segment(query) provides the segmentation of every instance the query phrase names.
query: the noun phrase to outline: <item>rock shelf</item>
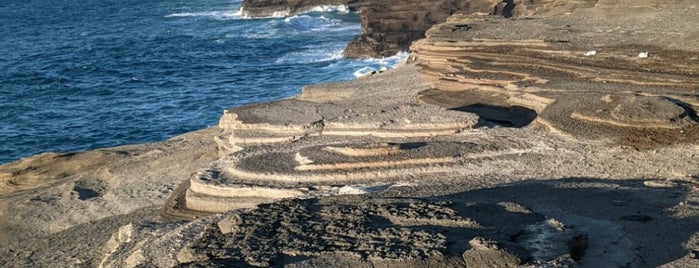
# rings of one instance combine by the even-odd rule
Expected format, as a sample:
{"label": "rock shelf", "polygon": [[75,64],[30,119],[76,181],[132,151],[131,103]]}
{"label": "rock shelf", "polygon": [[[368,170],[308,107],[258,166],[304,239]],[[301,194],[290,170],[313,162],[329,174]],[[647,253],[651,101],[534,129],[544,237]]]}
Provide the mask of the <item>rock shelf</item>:
{"label": "rock shelf", "polygon": [[[650,0],[433,1],[416,4],[388,1],[341,1],[361,8],[360,15],[377,14],[378,25],[362,17],[363,28],[387,29],[386,42],[415,11],[420,25],[433,25],[424,39],[413,43],[409,60],[400,68],[357,80],[308,86],[295,98],[228,109],[217,127],[189,133],[161,142],[66,154],[43,154],[0,166],[0,267],[82,266],[91,267],[465,267],[699,267],[699,78],[699,34],[695,17],[699,6],[695,0],[656,1]],[[264,5],[280,5],[276,10],[301,12],[315,1],[250,1],[261,3],[258,11],[266,13]],[[395,42],[368,49],[374,52],[395,46]],[[470,14],[488,3],[489,12]],[[315,4],[339,4],[333,0],[319,0]],[[378,33],[366,31],[361,39]],[[394,20],[385,19],[397,9]]]}
{"label": "rock shelf", "polygon": [[[531,119],[558,132],[585,138],[605,137],[613,139],[622,144],[638,148],[649,148],[659,145],[692,142],[699,137],[698,96],[699,82],[696,78],[699,68],[695,47],[675,50],[659,49],[641,38],[646,34],[651,39],[663,32],[639,32],[628,40],[616,40],[615,35],[601,30],[615,27],[615,32],[634,31],[611,23],[602,27],[597,24],[574,21],[574,12],[567,21],[557,17],[515,21],[479,15],[457,15],[427,32],[428,38],[414,43],[412,49],[422,68],[421,75],[435,87],[420,94],[422,100],[449,108],[473,112],[496,121],[506,121],[512,125],[523,125],[517,118]],[[651,58],[638,58],[638,51],[655,50]],[[591,48],[601,52],[586,57],[585,52]],[[657,23],[671,23],[672,18],[661,17]],[[516,38],[502,32],[505,28],[517,34]],[[601,11],[614,12],[601,7]],[[632,18],[641,21],[643,17]]]}
{"label": "rock shelf", "polygon": [[[234,208],[253,207],[260,203],[266,203],[285,198],[319,195],[324,191],[312,189],[327,186],[374,183],[385,184],[429,174],[457,172],[465,160],[477,158],[522,153],[516,150],[499,151],[495,148],[482,148],[472,143],[449,141],[449,137],[471,129],[479,122],[473,114],[448,110],[438,106],[421,103],[408,94],[388,100],[379,107],[373,100],[360,105],[361,98],[352,98],[343,93],[342,88],[318,90],[308,87],[300,97],[271,103],[247,106],[227,110],[221,118],[219,126],[222,132],[217,138],[220,159],[211,165],[209,169],[193,175],[184,194],[182,209],[203,212],[223,212]],[[413,89],[405,90],[416,92],[428,86],[412,76],[414,67],[405,67],[391,74],[396,79],[415,80]],[[323,95],[332,101],[309,101],[310,96]],[[440,143],[440,137],[447,139]]]}

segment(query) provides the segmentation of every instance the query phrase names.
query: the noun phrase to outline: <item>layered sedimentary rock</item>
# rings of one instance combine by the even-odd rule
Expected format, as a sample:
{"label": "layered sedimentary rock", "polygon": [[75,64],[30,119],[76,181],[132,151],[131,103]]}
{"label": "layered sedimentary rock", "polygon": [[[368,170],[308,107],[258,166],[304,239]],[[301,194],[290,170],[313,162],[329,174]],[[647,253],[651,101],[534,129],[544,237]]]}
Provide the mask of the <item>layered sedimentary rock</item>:
{"label": "layered sedimentary rock", "polygon": [[435,24],[445,21],[447,17],[455,13],[492,12],[498,1],[494,0],[471,0],[467,1],[449,0],[441,0],[437,1],[366,1],[355,6],[359,13],[362,23],[362,35],[350,42],[344,52],[345,56],[353,58],[362,57],[372,57],[389,56],[401,51],[407,51],[413,41],[424,38],[425,31]]}
{"label": "layered sedimentary rock", "polygon": [[[589,10],[613,13],[617,9],[605,7],[605,2],[584,2],[573,5],[562,5],[552,9],[539,8],[536,12],[565,14],[547,19],[529,19],[513,20],[490,15],[456,15],[428,32],[428,38],[417,42],[413,47],[421,74],[430,85],[415,77],[415,67],[408,66],[389,74],[391,78],[356,81],[357,87],[343,83],[306,88],[302,95],[292,99],[228,109],[218,124],[223,131],[217,138],[219,157],[210,167],[193,175],[172,198],[162,215],[175,218],[247,208],[288,198],[309,197],[387,189],[396,184],[413,183],[423,177],[440,176],[447,180],[483,172],[483,168],[472,168],[487,159],[492,167],[488,172],[512,179],[516,177],[507,166],[517,167],[519,173],[547,177],[561,176],[556,171],[540,172],[538,167],[525,165],[515,158],[524,155],[536,156],[539,165],[557,166],[561,159],[574,158],[581,152],[558,151],[558,147],[531,138],[499,140],[495,137],[478,136],[478,143],[470,140],[475,127],[490,126],[526,127],[533,122],[564,138],[571,136],[587,139],[604,138],[619,144],[641,149],[680,143],[693,143],[699,136],[696,111],[698,81],[692,78],[699,68],[693,52],[669,46],[663,50],[651,46],[647,39],[633,35],[623,44],[611,33],[599,32],[597,27],[610,27],[606,22],[584,23],[576,28],[569,20],[595,13]],[[606,163],[601,173],[629,168],[613,165],[618,160],[594,159],[594,163]],[[380,92],[371,90],[386,85],[381,83],[394,83],[410,86]],[[654,48],[650,58],[640,58],[635,52]],[[596,37],[597,44],[591,45],[582,36]],[[563,31],[553,26],[566,23]],[[567,16],[562,10],[576,11]],[[660,25],[669,21],[658,19]]]}
{"label": "layered sedimentary rock", "polygon": [[[161,143],[128,146],[76,154],[46,154],[0,167],[0,183],[11,186],[0,198],[0,266],[203,267],[230,266],[315,267],[517,267],[699,267],[699,142],[696,138],[699,49],[694,45],[699,38],[692,19],[699,6],[693,1],[608,0],[592,1],[511,1],[492,8],[500,15],[456,15],[429,31],[428,38],[415,44],[409,62],[399,69],[355,81],[309,86],[296,98],[227,109],[218,127],[177,137]],[[172,191],[156,223],[151,216]],[[503,19],[511,10],[515,18]]]}
{"label": "layered sedimentary rock", "polygon": [[[477,113],[483,117],[513,125],[522,125],[520,118],[528,118],[549,127],[551,131],[586,138],[609,138],[619,143],[639,148],[647,148],[659,145],[694,142],[699,136],[699,119],[696,112],[699,107],[699,78],[699,55],[697,47],[691,45],[698,32],[694,26],[677,22],[689,14],[671,13],[662,9],[631,8],[634,15],[627,15],[624,22],[616,21],[614,17],[630,11],[609,1],[599,1],[594,8],[580,8],[567,15],[521,20],[507,20],[492,16],[466,15],[452,16],[447,23],[436,26],[428,32],[428,38],[413,45],[412,49],[422,68],[422,76],[431,82],[434,89],[420,93],[423,100],[459,110]],[[688,1],[666,4],[692,6]],[[658,47],[661,42],[666,46]]]}
{"label": "layered sedimentary rock", "polygon": [[307,12],[316,7],[322,6],[327,7],[340,5],[358,13],[361,19],[361,35],[349,43],[344,52],[345,57],[356,58],[392,56],[398,52],[408,50],[412,42],[425,37],[425,32],[436,24],[443,23],[451,14],[466,14],[475,13],[491,14],[507,18],[512,17],[529,16],[543,12],[554,13],[563,13],[576,8],[593,6],[598,0],[586,0],[582,1],[570,0],[510,0],[506,1],[498,0],[446,0],[424,1],[402,1],[386,0],[382,1],[362,0],[281,0],[277,1],[263,0],[245,0],[240,8],[245,16],[254,17],[280,16],[297,14]]}
{"label": "layered sedimentary rock", "polygon": [[[421,141],[453,136],[471,128],[479,122],[473,114],[447,110],[438,106],[421,104],[414,97],[416,92],[429,87],[414,76],[414,67],[407,67],[392,74],[403,83],[411,84],[410,93],[396,92],[399,97],[382,100],[367,100],[378,97],[369,86],[363,91],[348,91],[341,87],[320,89],[306,88],[300,97],[276,102],[252,105],[227,110],[218,125],[224,132],[217,137],[220,159],[212,164],[210,168],[193,175],[182,194],[180,207],[186,210],[205,212],[221,212],[237,208],[247,208],[285,198],[331,194],[349,190],[330,186],[388,184],[408,178],[430,174],[457,172],[465,160],[474,158],[521,153],[515,147],[508,150],[458,141],[453,138],[427,143]],[[386,92],[380,92],[380,96],[385,96]]]}
{"label": "layered sedimentary rock", "polygon": [[[673,193],[678,189],[670,185],[648,187],[638,181],[625,181],[580,178],[538,182],[527,182],[427,198],[350,195],[284,200],[246,210],[239,210],[191,222],[158,226],[150,224],[127,224],[115,233],[106,245],[100,267],[117,267],[146,265],[162,267],[180,266],[327,267],[423,267],[431,265],[438,267],[575,267],[579,266],[602,267],[644,266],[693,267],[699,262],[682,245],[692,248],[698,245],[699,235],[690,236],[696,231],[697,216],[682,214],[687,208],[685,198]],[[696,190],[690,196],[697,196]]]}

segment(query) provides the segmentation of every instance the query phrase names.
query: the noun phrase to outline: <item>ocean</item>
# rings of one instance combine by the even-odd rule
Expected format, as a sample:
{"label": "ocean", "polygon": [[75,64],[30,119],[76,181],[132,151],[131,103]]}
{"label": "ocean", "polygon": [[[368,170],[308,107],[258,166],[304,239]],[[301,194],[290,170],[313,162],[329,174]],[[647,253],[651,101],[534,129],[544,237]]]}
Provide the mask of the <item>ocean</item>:
{"label": "ocean", "polygon": [[405,53],[386,59],[350,60],[342,58],[342,52],[348,42],[360,33],[359,17],[342,7],[325,6],[307,14],[258,19],[244,18],[238,10],[242,1],[204,0],[157,0],[145,1],[123,0],[60,1],[40,0],[0,0],[0,104],[0,164],[43,152],[73,152],[120,145],[160,141],[179,134],[215,125],[225,108],[285,98],[298,94],[304,84],[354,79],[354,72],[364,67],[393,66],[405,57]]}

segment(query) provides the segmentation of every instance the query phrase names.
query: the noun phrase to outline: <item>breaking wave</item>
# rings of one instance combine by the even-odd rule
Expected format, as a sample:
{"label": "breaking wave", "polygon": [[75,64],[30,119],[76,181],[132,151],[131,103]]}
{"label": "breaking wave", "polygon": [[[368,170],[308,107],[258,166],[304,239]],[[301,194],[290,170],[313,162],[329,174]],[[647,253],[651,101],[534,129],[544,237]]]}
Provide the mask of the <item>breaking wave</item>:
{"label": "breaking wave", "polygon": [[[319,5],[311,8],[302,10],[292,15],[299,15],[311,13],[334,13],[347,14],[351,12],[348,6],[342,5]],[[260,19],[279,18],[283,18],[291,16],[292,14],[291,10],[287,8],[288,9],[273,12],[273,13],[267,16],[261,17],[253,17],[249,15],[246,11],[243,11],[241,6],[238,10],[242,18],[251,19]]]}
{"label": "breaking wave", "polygon": [[232,19],[238,19],[242,18],[242,11],[238,10],[239,11],[222,10],[224,11],[213,11],[191,12],[174,13],[165,16],[166,18],[181,17],[204,17],[223,20]]}

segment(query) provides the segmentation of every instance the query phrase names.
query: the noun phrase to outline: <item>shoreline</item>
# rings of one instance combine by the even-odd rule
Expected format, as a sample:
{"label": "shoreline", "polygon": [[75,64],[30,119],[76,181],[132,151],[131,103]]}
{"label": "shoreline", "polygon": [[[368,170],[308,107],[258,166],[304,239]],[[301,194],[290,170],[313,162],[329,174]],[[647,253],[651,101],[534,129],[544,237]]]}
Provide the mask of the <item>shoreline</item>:
{"label": "shoreline", "polygon": [[[684,161],[693,158],[691,152],[682,147],[673,146],[653,151],[635,151],[617,147],[608,147],[606,141],[590,141],[582,142],[578,139],[575,143],[569,138],[548,135],[546,127],[534,126],[520,128],[484,127],[468,130],[445,140],[441,138],[429,138],[424,148],[421,144],[412,145],[403,149],[395,147],[398,153],[402,150],[418,147],[417,150],[425,150],[426,155],[431,155],[445,149],[439,149],[430,153],[430,146],[439,144],[438,139],[442,142],[461,144],[465,142],[470,147],[476,144],[483,144],[491,147],[482,149],[465,147],[459,150],[461,155],[473,149],[474,158],[466,163],[459,164],[457,173],[450,173],[439,172],[437,177],[430,179],[421,175],[417,181],[414,174],[404,179],[380,180],[376,181],[346,182],[344,187],[328,187],[320,185],[309,186],[316,189],[306,193],[311,195],[300,199],[285,199],[271,204],[283,204],[294,207],[305,206],[297,200],[315,200],[324,206],[332,207],[336,204],[356,204],[360,207],[364,206],[361,200],[374,200],[378,202],[397,202],[389,200],[402,200],[408,197],[418,199],[406,199],[409,203],[421,204],[427,200],[433,200],[424,204],[429,207],[436,198],[445,202],[476,202],[486,210],[494,209],[489,204],[505,202],[514,202],[516,207],[522,206],[536,215],[544,215],[548,218],[553,218],[566,224],[579,226],[563,233],[560,239],[567,239],[567,235],[579,232],[585,232],[591,235],[588,239],[599,239],[588,228],[592,228],[598,224],[588,219],[591,215],[580,213],[598,205],[579,204],[573,201],[577,198],[582,198],[590,192],[597,196],[600,204],[607,202],[623,204],[637,204],[642,207],[633,210],[622,205],[616,213],[634,210],[645,211],[643,215],[650,217],[650,221],[643,220],[645,216],[609,214],[606,219],[619,223],[617,217],[622,216],[631,219],[638,219],[645,225],[651,224],[656,231],[662,233],[668,230],[661,225],[667,225],[673,228],[681,228],[675,225],[671,218],[662,213],[647,206],[657,202],[668,204],[678,204],[692,199],[694,195],[698,194],[691,176],[684,179],[677,177],[675,172],[682,169],[693,170],[692,161]],[[68,210],[58,210],[63,216],[56,214],[50,217],[57,217],[44,227],[49,233],[66,235],[83,224],[93,225],[93,219],[81,224],[76,222],[73,228],[63,230],[49,227],[56,224],[56,220],[72,218],[87,211],[97,212],[92,205],[119,200],[114,198],[121,195],[120,200],[129,200],[134,204],[152,204],[161,209],[159,220],[156,214],[147,213],[133,219],[132,224],[127,224],[111,231],[104,230],[103,232],[126,232],[123,226],[131,226],[127,234],[137,240],[149,241],[145,245],[180,244],[184,247],[159,255],[150,255],[150,246],[131,248],[135,244],[119,242],[115,245],[120,249],[111,253],[107,251],[98,254],[107,254],[93,257],[87,256],[67,259],[74,261],[78,260],[95,265],[98,260],[107,266],[120,266],[125,265],[122,261],[135,251],[145,252],[144,258],[151,259],[153,264],[159,261],[168,261],[160,264],[170,263],[177,259],[184,262],[196,261],[200,257],[176,257],[175,255],[184,253],[198,235],[198,231],[192,232],[206,225],[221,226],[225,220],[241,213],[256,213],[259,209],[245,210],[212,217],[200,212],[193,214],[176,206],[168,213],[172,206],[167,204],[166,199],[186,198],[183,193],[187,191],[187,185],[181,183],[190,181],[192,172],[202,168],[211,169],[210,161],[220,158],[218,150],[213,138],[222,134],[221,129],[211,128],[175,137],[170,141],[142,145],[124,146],[104,150],[119,152],[123,156],[121,168],[111,160],[109,164],[98,169],[75,175],[54,183],[50,186],[3,196],[0,201],[2,215],[8,215],[7,209],[31,211],[34,205],[19,207],[14,200],[28,200],[35,199],[41,196],[50,196],[63,192],[63,198],[41,201],[51,203]],[[362,87],[369,90],[377,88],[368,85],[376,83],[384,85],[390,85],[399,90],[403,88],[392,79],[396,72],[414,72],[415,66],[408,65],[398,69],[363,79],[310,86],[308,93],[313,93],[309,96],[326,95],[325,101],[330,101],[337,105],[337,97],[353,98],[341,93],[343,90],[356,90]],[[194,221],[184,226],[177,233],[183,236],[177,240],[173,241],[170,235],[164,235],[174,230],[164,226],[179,226],[179,224],[170,223],[154,229],[150,227],[153,223],[148,223],[156,220],[166,222],[188,218]],[[98,181],[116,183],[115,179],[123,186],[113,185],[117,188],[104,188],[99,197],[89,197],[81,199],[80,194],[76,189],[90,189],[99,190],[98,184],[88,185],[84,183]],[[163,194],[159,197],[152,196],[155,192],[147,186],[141,185],[145,181],[152,183],[154,178],[165,179],[170,188],[165,191],[169,194]],[[619,201],[615,199],[620,196],[613,191],[609,191],[610,187],[624,189],[630,193],[640,191],[639,193],[631,194],[629,198],[640,196],[654,200],[650,203],[639,203],[639,200],[629,201]],[[538,197],[550,196],[554,192],[560,192],[560,196],[549,197],[561,201],[570,200],[563,214],[550,212],[552,203]],[[504,149],[521,147],[525,150],[510,156],[490,153],[484,154],[478,150],[490,150],[495,153],[498,149],[491,146],[500,147]],[[332,144],[339,142],[346,147],[353,142],[366,143],[366,138],[350,138],[336,139],[329,136],[325,139]],[[639,224],[634,220],[621,220],[626,224],[611,226],[615,233],[611,236],[628,235],[628,231],[622,231],[617,229]],[[192,156],[189,148],[207,148],[206,158]],[[663,169],[664,165],[669,162],[682,162],[686,163],[686,167],[676,166],[674,171]],[[678,191],[686,191],[680,189],[686,189],[688,194],[684,196],[677,196],[669,200],[662,194]],[[454,224],[449,221],[439,222],[431,221],[428,230],[443,228],[438,226]],[[494,256],[511,256],[510,246],[504,245],[506,251],[493,251]],[[136,183],[131,189],[141,189],[141,194],[129,194],[129,189],[121,189],[126,185]],[[554,190],[568,188],[581,190],[579,197],[572,196],[564,190]],[[423,138],[403,140],[397,144],[408,144],[427,141]],[[175,163],[192,163],[188,167],[166,168],[170,162]],[[280,102],[288,102],[293,100],[281,100],[276,102],[257,104],[252,106],[278,106]],[[32,244],[20,246],[10,240],[5,242],[19,250],[26,247],[32,248]],[[350,256],[342,257],[334,256],[352,263],[364,263]],[[190,160],[179,160],[175,161],[162,159],[163,155],[170,155],[181,159],[185,157]],[[268,214],[260,212],[257,216],[261,224],[270,220],[266,218]],[[4,230],[11,230],[17,233],[26,233],[16,227],[10,228],[4,224]],[[677,213],[694,213],[692,212],[679,212],[689,207],[675,206],[673,210]],[[474,215],[470,218],[481,224],[489,222]],[[142,173],[147,170],[151,175],[136,177],[125,175]],[[623,255],[616,259],[605,259],[609,261],[619,260],[628,261],[629,255]],[[72,185],[70,193],[67,197],[63,191],[66,187],[60,185]],[[503,241],[484,233],[487,239],[495,239],[493,243],[503,243]],[[180,175],[169,178],[162,178],[162,172]],[[513,224],[533,224],[538,226],[536,221],[528,221],[521,222],[513,222]],[[314,98],[297,96],[302,102],[308,102]],[[95,246],[105,243],[108,237],[102,237]],[[678,258],[681,250],[674,248],[672,253]],[[304,149],[303,141],[297,141],[294,145]],[[391,259],[379,258],[374,263],[380,260],[395,264]],[[406,219],[396,218],[392,221],[413,221],[414,219]],[[34,223],[26,225],[32,229],[41,226]],[[388,148],[389,153],[392,147],[374,147],[381,143],[366,148]],[[33,211],[40,214],[47,213],[42,209]],[[333,93],[334,98],[327,99],[327,93]],[[153,240],[154,233],[165,232],[155,236],[161,238]],[[261,111],[270,111],[270,107],[263,107]],[[683,261],[691,261],[691,258],[679,258]],[[206,146],[198,146],[207,139]],[[499,200],[498,196],[510,196]],[[599,219],[599,215],[593,213],[595,219]],[[305,187],[296,183],[294,187]],[[577,162],[580,158],[586,159],[582,162]],[[637,163],[632,166],[623,163]],[[484,193],[483,197],[478,197],[480,192]],[[187,147],[182,144],[194,143]],[[8,202],[16,204],[8,207]],[[525,193],[532,194],[525,196],[519,196]],[[524,148],[534,148],[544,146],[533,150]],[[193,256],[198,256],[196,252],[192,252]],[[348,88],[347,84],[356,85]],[[145,200],[156,198],[150,202]],[[24,244],[32,240],[24,240]],[[637,243],[637,241],[631,241],[627,243]],[[153,250],[161,248],[157,245]],[[458,178],[468,178],[466,181]],[[678,178],[669,180],[663,178]],[[455,209],[450,204],[449,209]],[[550,147],[553,143],[557,147]],[[114,212],[107,212],[106,216]],[[70,161],[64,164],[71,165]],[[586,169],[579,168],[585,165]],[[395,142],[399,140],[389,139]],[[266,163],[274,164],[274,161]],[[384,108],[388,106],[377,106]],[[564,208],[554,205],[560,209]],[[457,208],[461,210],[468,208]],[[64,202],[73,199],[68,203]],[[111,209],[115,208],[110,204]],[[76,158],[80,158],[79,153]],[[655,172],[660,169],[660,173]],[[285,210],[289,208],[279,208]],[[486,246],[484,250],[490,248]]]}
{"label": "shoreline", "polygon": [[[604,267],[611,266],[690,267],[699,265],[699,145],[696,138],[699,83],[691,78],[699,65],[690,50],[654,49],[648,58],[638,58],[638,49],[652,48],[653,40],[602,31],[618,18],[606,19],[603,15],[624,15],[617,31],[635,31],[636,23],[654,17],[653,26],[645,29],[659,35],[670,25],[678,25],[673,12],[691,12],[684,6],[667,4],[667,10],[639,8],[629,15],[623,7],[602,4],[579,7],[577,2],[543,11],[538,18],[513,20],[483,15],[455,15],[428,31],[427,38],[413,44],[410,60],[402,67],[362,79],[309,85],[296,97],[226,109],[217,127],[191,132],[160,142],[116,147],[74,154],[37,156],[3,177],[50,181],[36,188],[0,195],[0,243],[0,265],[53,264],[111,267],[152,266],[277,266],[304,267],[345,266],[465,266]],[[592,57],[585,54],[590,37],[600,52]],[[49,249],[33,236],[39,232],[55,244]],[[78,232],[86,228],[101,234],[97,237],[79,237]],[[691,37],[673,39],[673,46],[691,41]],[[74,249],[73,241],[97,250]],[[564,32],[550,25],[569,25]],[[597,20],[580,20],[595,14]]]}

